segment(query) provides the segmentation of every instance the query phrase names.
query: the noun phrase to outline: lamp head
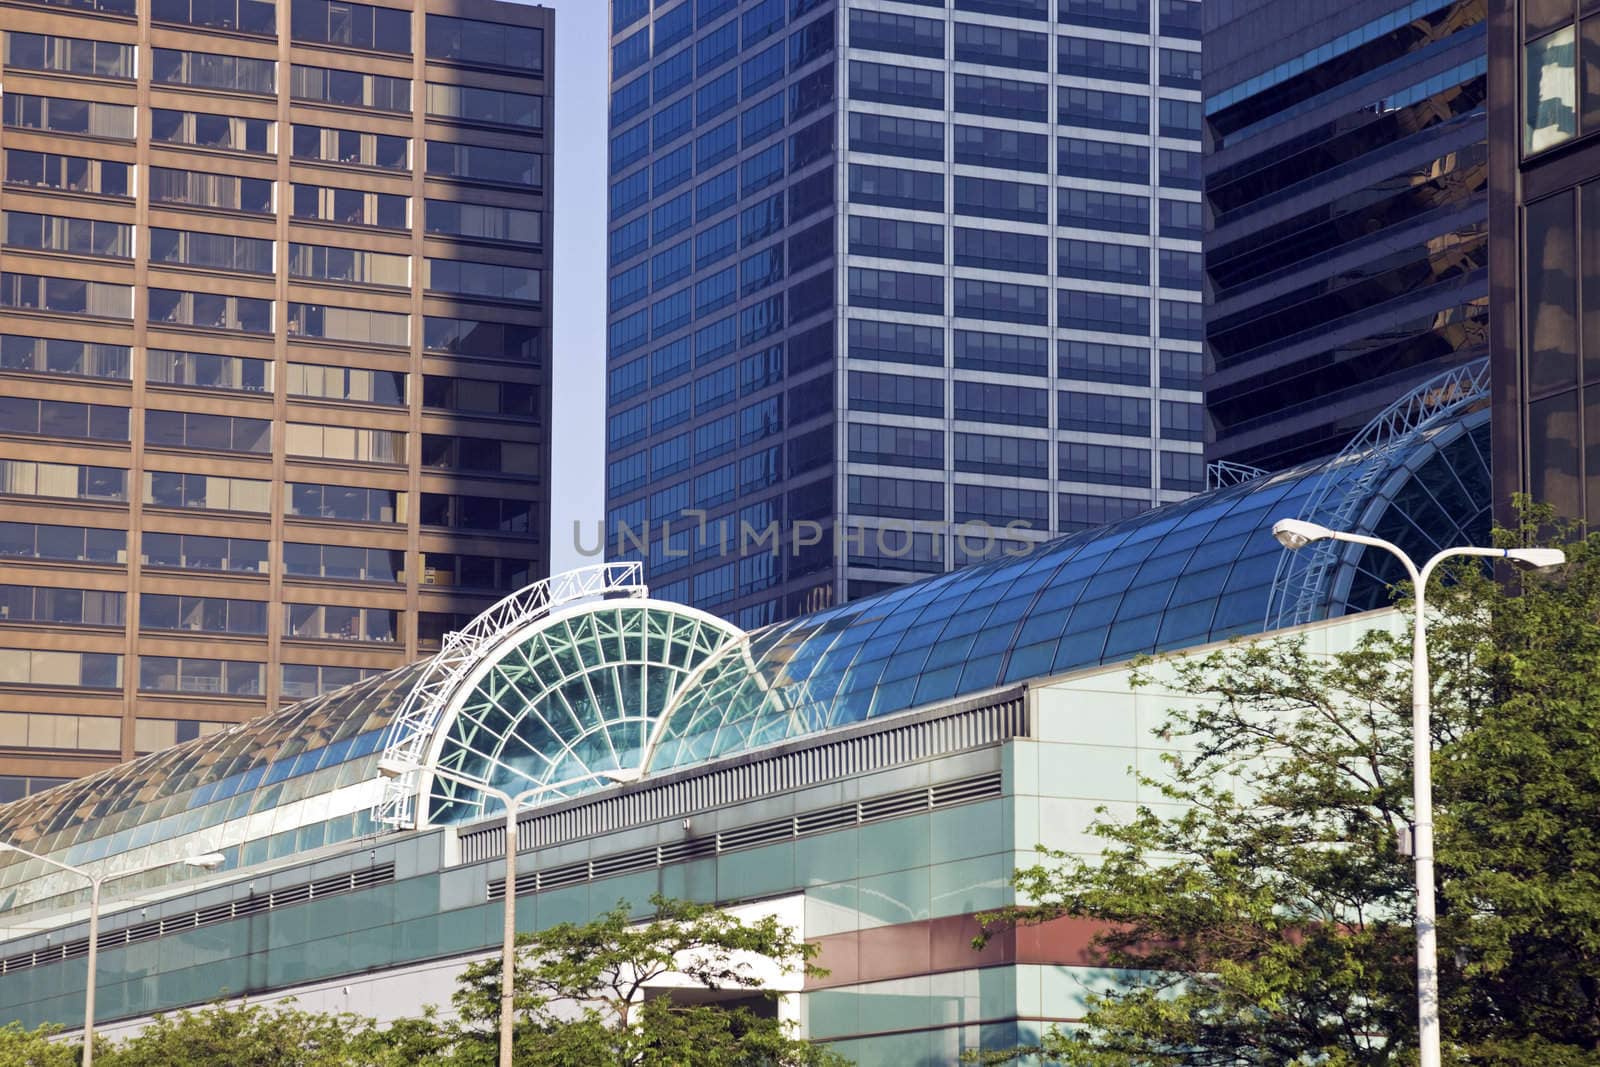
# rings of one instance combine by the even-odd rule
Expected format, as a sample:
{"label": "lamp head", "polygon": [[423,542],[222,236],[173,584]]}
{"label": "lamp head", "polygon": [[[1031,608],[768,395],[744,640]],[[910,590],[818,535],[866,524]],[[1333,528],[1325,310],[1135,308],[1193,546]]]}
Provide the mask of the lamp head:
{"label": "lamp head", "polygon": [[1318,524],[1296,519],[1282,519],[1273,524],[1272,531],[1274,537],[1285,549],[1296,550],[1312,542],[1332,536],[1332,531]]}
{"label": "lamp head", "polygon": [[1542,569],[1563,565],[1566,561],[1565,552],[1559,549],[1539,548],[1507,550],[1506,558],[1522,566],[1535,569]]}
{"label": "lamp head", "polygon": [[419,769],[416,765],[403,760],[392,758],[381,758],[378,763],[378,771],[382,777],[393,779],[403,777]]}
{"label": "lamp head", "polygon": [[183,861],[186,865],[206,870],[216,870],[226,863],[226,857],[221,853],[209,853],[187,858]]}

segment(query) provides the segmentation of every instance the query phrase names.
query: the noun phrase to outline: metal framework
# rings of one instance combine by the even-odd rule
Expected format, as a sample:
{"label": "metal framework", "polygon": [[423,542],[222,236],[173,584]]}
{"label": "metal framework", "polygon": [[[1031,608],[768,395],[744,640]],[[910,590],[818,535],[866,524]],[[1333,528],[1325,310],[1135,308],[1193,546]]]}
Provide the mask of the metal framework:
{"label": "metal framework", "polygon": [[1264,469],[1249,465],[1227,461],[1216,461],[1206,465],[1206,490],[1209,491],[1250,481],[1270,473]]}
{"label": "metal framework", "polygon": [[[446,634],[440,651],[429,662],[390,727],[384,743],[384,758],[420,767],[452,695],[477,664],[480,654],[506,635],[550,613],[558,607],[578,601],[618,596],[644,599],[648,594],[640,562],[598,564],[552,576],[508,595],[472,620],[464,629]],[[414,826],[416,821],[415,803],[419,787],[416,771],[390,780],[373,814],[379,822],[398,827]]]}
{"label": "metal framework", "polygon": [[[1417,437],[1454,416],[1489,399],[1489,359],[1480,358],[1432,377],[1374,417],[1325,469],[1296,517],[1340,530],[1351,528],[1372,492],[1390,472],[1393,457],[1404,454]],[[1319,617],[1318,608],[1327,602],[1335,577],[1350,546],[1328,538],[1297,552],[1284,552],[1279,561],[1264,626],[1268,630],[1310,623]]]}

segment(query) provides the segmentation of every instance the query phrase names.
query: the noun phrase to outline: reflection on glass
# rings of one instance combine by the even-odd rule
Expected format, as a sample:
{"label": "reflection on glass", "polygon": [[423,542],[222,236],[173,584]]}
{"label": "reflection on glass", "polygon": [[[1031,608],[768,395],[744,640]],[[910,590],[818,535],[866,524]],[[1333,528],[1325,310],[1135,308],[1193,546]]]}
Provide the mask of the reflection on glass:
{"label": "reflection on glass", "polygon": [[1568,140],[1576,134],[1575,27],[1570,26],[1527,45],[1524,69],[1526,73],[1525,97],[1524,152],[1531,153],[1542,151]]}

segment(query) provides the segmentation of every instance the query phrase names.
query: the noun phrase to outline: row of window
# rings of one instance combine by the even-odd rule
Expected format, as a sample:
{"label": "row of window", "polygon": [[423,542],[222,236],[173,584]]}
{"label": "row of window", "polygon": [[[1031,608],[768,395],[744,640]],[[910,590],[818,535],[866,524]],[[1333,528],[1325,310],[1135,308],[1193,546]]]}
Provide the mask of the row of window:
{"label": "row of window", "polygon": [[[944,276],[853,267],[848,272],[849,306],[942,316],[946,314]],[[1049,324],[1048,288],[1003,282],[958,278],[952,282],[953,314],[959,317],[1037,325]],[[1150,335],[1149,301],[1146,297],[1063,289],[1057,292],[1057,324],[1058,328]],[[1203,335],[1201,323],[1202,304],[1163,299],[1159,301],[1161,337],[1199,341]],[[1086,242],[1063,242],[1117,250],[1128,249],[1133,254],[1144,251],[1130,246],[1098,245]],[[1135,275],[1123,275],[1105,280],[1143,281]],[[1190,264],[1198,276],[1199,264],[1188,258],[1179,262]],[[1088,270],[1062,272],[1089,276]],[[1192,253],[1173,253],[1177,256],[1192,257]]]}

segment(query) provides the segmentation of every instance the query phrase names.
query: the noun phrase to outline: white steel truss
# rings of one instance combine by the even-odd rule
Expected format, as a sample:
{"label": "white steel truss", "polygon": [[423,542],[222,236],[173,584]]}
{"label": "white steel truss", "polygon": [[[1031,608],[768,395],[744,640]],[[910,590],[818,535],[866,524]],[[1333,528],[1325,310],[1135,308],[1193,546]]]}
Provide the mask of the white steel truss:
{"label": "white steel truss", "polygon": [[[578,601],[617,596],[647,598],[641,562],[600,564],[569,571],[534,583],[507,596],[473,619],[464,629],[446,634],[440,651],[430,661],[404,702],[385,738],[383,759],[419,768],[452,694],[478,661],[479,655],[509,634],[561,606]],[[417,771],[389,779],[373,814],[379,822],[402,828],[416,825]]]}

